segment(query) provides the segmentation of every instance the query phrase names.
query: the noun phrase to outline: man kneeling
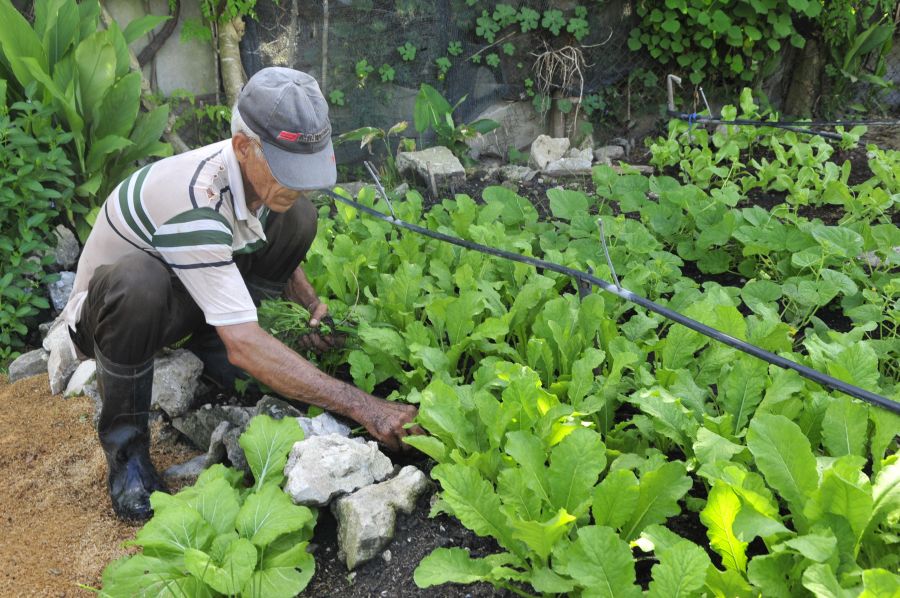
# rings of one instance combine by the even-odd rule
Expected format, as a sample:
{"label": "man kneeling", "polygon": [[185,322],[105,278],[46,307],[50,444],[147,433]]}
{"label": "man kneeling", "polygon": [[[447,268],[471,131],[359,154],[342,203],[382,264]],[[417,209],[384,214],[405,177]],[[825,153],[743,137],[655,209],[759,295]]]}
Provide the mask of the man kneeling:
{"label": "man kneeling", "polygon": [[191,334],[190,348],[204,361],[206,373],[226,385],[245,371],[283,396],[312,404],[355,420],[387,448],[399,450],[403,436],[421,430],[405,428],[416,416],[415,407],[387,402],[326,375],[259,327],[255,310],[261,299],[283,295],[309,309],[313,327],[328,313],[299,266],[316,235],[316,212],[309,200],[310,191],[332,186],[337,179],[327,104],[314,78],[295,70],[274,67],[261,70],[244,87],[234,109],[230,139],[147,165],[119,184],[104,202],[80,259],[72,295],[62,314],[80,356],[96,358],[98,387],[103,402],[97,432],[107,458],[110,497],[117,516],[140,521],[152,516],[149,495],[164,487],[149,458],[148,417],[151,399],[154,353]]}

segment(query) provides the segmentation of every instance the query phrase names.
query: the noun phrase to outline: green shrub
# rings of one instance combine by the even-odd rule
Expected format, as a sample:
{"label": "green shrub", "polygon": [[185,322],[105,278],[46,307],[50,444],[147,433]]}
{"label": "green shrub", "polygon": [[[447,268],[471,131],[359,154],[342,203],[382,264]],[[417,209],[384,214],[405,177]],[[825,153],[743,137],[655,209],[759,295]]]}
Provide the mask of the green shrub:
{"label": "green shrub", "polygon": [[49,279],[45,268],[53,258],[49,251],[53,237],[51,226],[60,211],[70,204],[73,193],[72,170],[62,146],[71,140],[71,134],[62,131],[50,123],[53,110],[32,99],[33,85],[26,90],[26,100],[6,105],[6,81],[0,80],[0,364],[17,355],[27,331],[26,319],[49,307],[47,300],[36,291]]}
{"label": "green shrub", "polygon": [[70,133],[64,147],[77,174],[76,201],[66,213],[82,240],[86,239],[100,204],[114,186],[134,170],[136,161],[152,156],[164,156],[171,154],[171,146],[159,141],[168,119],[168,106],[159,107],[148,113],[140,113],[141,73],[131,70],[128,44],[141,37],[166,18],[150,16],[135,20],[122,31],[114,22],[106,31],[99,26],[100,5],[98,1],[50,0],[35,3],[34,25],[29,24],[8,0],[0,0],[0,78],[8,80],[10,97],[23,98],[25,86],[35,85],[37,99],[54,109],[54,121]]}

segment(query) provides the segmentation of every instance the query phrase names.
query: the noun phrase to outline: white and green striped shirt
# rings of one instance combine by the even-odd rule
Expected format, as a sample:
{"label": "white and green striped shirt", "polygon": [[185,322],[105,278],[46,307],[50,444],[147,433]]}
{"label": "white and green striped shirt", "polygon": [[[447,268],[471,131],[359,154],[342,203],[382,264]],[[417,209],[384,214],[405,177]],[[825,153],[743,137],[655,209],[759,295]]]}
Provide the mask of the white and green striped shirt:
{"label": "white and green striped shirt", "polygon": [[72,294],[61,316],[73,329],[78,320],[90,280],[97,267],[115,262],[130,253],[142,251],[161,260],[176,274],[203,312],[208,323],[217,326],[256,321],[256,309],[232,257],[236,254],[252,252],[266,243],[263,227],[269,209],[263,207],[256,215],[248,212],[240,170],[229,139],[145,166],[120,183],[103,204],[79,261]]}

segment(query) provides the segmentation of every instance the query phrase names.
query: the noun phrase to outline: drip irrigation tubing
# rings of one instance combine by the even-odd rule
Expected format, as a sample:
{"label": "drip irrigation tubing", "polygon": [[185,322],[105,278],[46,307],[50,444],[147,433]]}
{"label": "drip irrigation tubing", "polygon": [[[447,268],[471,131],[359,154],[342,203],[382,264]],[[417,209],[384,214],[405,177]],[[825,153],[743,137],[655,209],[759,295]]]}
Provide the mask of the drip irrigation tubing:
{"label": "drip irrigation tubing", "polygon": [[686,121],[691,125],[731,125],[779,128],[811,135],[817,135],[827,139],[842,140],[842,134],[808,128],[809,127],[868,126],[900,126],[900,121],[763,121],[748,119],[742,119],[724,120],[703,116],[696,113],[686,113],[668,110],[669,116]]}
{"label": "drip irrigation tubing", "polygon": [[[612,294],[636,304],[708,337],[781,368],[794,370],[800,375],[825,387],[833,389],[900,415],[900,403],[850,384],[731,336],[593,275],[555,263],[495,248],[434,231],[402,220],[341,196],[329,190],[323,190],[326,195],[371,216],[401,228],[441,241],[486,254],[533,266],[565,275],[585,284],[595,285]],[[379,191],[384,191],[378,181]]]}

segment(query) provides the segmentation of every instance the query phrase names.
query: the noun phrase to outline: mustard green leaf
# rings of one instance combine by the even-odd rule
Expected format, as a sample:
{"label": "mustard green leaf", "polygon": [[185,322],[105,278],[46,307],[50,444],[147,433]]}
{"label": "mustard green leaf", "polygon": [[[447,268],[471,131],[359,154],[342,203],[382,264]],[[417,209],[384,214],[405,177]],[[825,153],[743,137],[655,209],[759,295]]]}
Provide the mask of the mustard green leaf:
{"label": "mustard green leaf", "polygon": [[547,467],[545,466],[547,455],[544,445],[538,438],[529,432],[521,431],[515,431],[507,434],[507,439],[505,450],[516,462],[525,474],[529,488],[545,503],[551,504]]}
{"label": "mustard green leaf", "polygon": [[722,572],[713,565],[707,570],[706,583],[706,588],[713,597],[718,598],[759,598],[759,594],[753,591],[745,579],[741,572],[729,568]]}
{"label": "mustard green leaf", "polygon": [[[302,529],[313,521],[315,517],[309,508],[293,504],[289,496],[275,483],[270,483],[248,496],[236,517],[235,526],[240,535],[259,547],[264,547],[283,534]],[[289,418],[294,423],[293,418]]]}
{"label": "mustard green leaf", "polygon": [[443,488],[442,501],[463,524],[480,536],[489,536],[495,538],[500,545],[518,555],[523,553],[521,545],[513,538],[512,531],[506,517],[501,510],[501,501],[491,484],[480,476],[477,471],[465,465],[449,464],[440,464],[432,469],[432,477],[438,480]]}
{"label": "mustard green leaf", "polygon": [[735,520],[740,509],[740,500],[730,487],[720,484],[715,484],[709,494],[706,507],[700,512],[700,519],[707,528],[707,535],[714,550],[721,556],[723,565],[728,569],[745,573],[747,564],[746,549],[748,543],[741,541],[736,535],[733,528]]}
{"label": "mustard green leaf", "polygon": [[257,553],[256,548],[248,539],[238,538],[231,543],[226,550],[221,564],[214,562],[210,555],[195,549],[188,549],[185,553],[184,559],[185,567],[196,577],[217,591],[227,595],[238,593],[251,576],[257,564]]}
{"label": "mustard green leaf", "polygon": [[849,598],[856,593],[843,588],[834,573],[830,566],[823,564],[816,564],[807,568],[802,575],[802,583],[805,588],[811,592],[818,598]]}
{"label": "mustard green leaf", "polygon": [[722,383],[720,401],[727,413],[731,414],[734,419],[734,432],[736,433],[743,429],[762,400],[766,381],[767,364],[761,360],[741,355],[737,360],[733,367],[728,373]]}
{"label": "mustard green leaf", "polygon": [[195,486],[195,491],[192,496],[185,497],[185,502],[202,516],[219,535],[234,529],[235,519],[240,508],[240,497],[237,489],[231,486],[225,478],[219,478],[199,486]]}
{"label": "mustard green leaf", "polygon": [[823,443],[830,455],[837,457],[850,454],[863,456],[866,446],[868,422],[868,407],[863,403],[846,396],[840,395],[832,398],[826,410],[822,423],[822,435]]}
{"label": "mustard green leaf", "polygon": [[764,476],[767,483],[780,493],[787,501],[795,513],[801,513],[808,496],[812,495],[818,487],[818,476],[815,459],[808,439],[797,424],[780,415],[757,414],[751,423],[747,435],[747,444],[756,461],[757,466]]}
{"label": "mustard green leaf", "polygon": [[719,461],[730,461],[734,456],[743,451],[745,447],[735,443],[712,431],[705,427],[701,427],[697,431],[693,445],[693,450],[696,457],[701,464],[712,463]]}
{"label": "mustard green leaf", "polygon": [[829,531],[822,533],[809,534],[790,539],[780,544],[773,546],[773,552],[779,552],[786,549],[790,549],[796,554],[802,557],[807,558],[817,563],[824,563],[830,560],[837,553],[837,540],[833,533]]}
{"label": "mustard green leaf", "polygon": [[627,469],[620,469],[610,473],[598,484],[593,493],[592,508],[592,514],[597,525],[620,529],[631,519],[637,507],[640,491],[639,483],[633,472]]}
{"label": "mustard green leaf", "polygon": [[844,518],[849,525],[854,537],[854,546],[858,543],[872,518],[874,508],[873,489],[868,479],[862,471],[865,461],[860,457],[849,455],[833,461],[831,466],[822,473],[822,478],[819,488],[809,499],[803,514],[812,524],[830,514]]}
{"label": "mustard green leaf", "polygon": [[563,509],[577,517],[587,510],[589,498],[600,474],[606,468],[606,448],[599,433],[586,428],[577,428],[557,445],[551,452],[549,468],[547,472],[550,494],[550,504],[556,508]]}
{"label": "mustard green leaf", "polygon": [[633,512],[627,523],[622,526],[622,537],[629,541],[635,539],[646,526],[661,523],[680,512],[680,507],[678,502],[691,487],[692,483],[686,472],[685,465],[681,462],[673,461],[664,463],[661,467],[643,474],[640,479],[639,496]]}
{"label": "mustard green leaf", "polygon": [[302,429],[294,418],[287,418],[276,420],[266,415],[261,415],[253,418],[246,430],[239,438],[239,443],[245,454],[248,463],[256,481],[254,487],[257,491],[270,481],[280,484],[284,476],[283,471],[289,453],[294,444],[304,438]]}
{"label": "mustard green leaf", "polygon": [[564,510],[560,509],[553,517],[544,522],[521,520],[512,520],[513,537],[523,542],[545,562],[553,549],[562,537],[566,535],[576,518]]}
{"label": "mustard green leaf", "polygon": [[796,595],[795,580],[791,572],[798,557],[788,553],[771,554],[771,553],[754,557],[749,561],[747,576],[754,587],[760,591],[762,596],[769,598],[791,598]]}
{"label": "mustard green leaf", "polygon": [[273,598],[293,598],[305,589],[315,572],[315,561],[313,556],[306,552],[304,543],[302,552],[289,564],[265,566],[255,571],[242,589],[242,595],[247,596]]}
{"label": "mustard green leaf", "polygon": [[118,560],[110,565],[104,570],[102,580],[103,588],[99,595],[105,598],[112,598],[140,596],[189,596],[193,598],[211,598],[217,595],[209,586],[189,573],[177,560],[151,557],[143,554],[139,554]]}
{"label": "mustard green leaf", "polygon": [[862,573],[863,581],[863,591],[857,598],[895,598],[900,595],[900,576],[885,569],[867,569]]}
{"label": "mustard green leaf", "polygon": [[586,597],[623,598],[640,597],[642,593],[639,587],[635,585],[635,564],[629,546],[611,528],[605,527],[589,526],[578,529],[577,540],[562,550],[554,560],[554,569],[558,572],[569,576],[584,588],[582,595]]}
{"label": "mustard green leaf", "polygon": [[648,598],[685,598],[689,596],[699,596],[705,582],[706,574],[711,562],[709,557],[704,549],[689,541],[683,540],[666,550],[658,552],[659,563],[652,568],[651,572],[652,580],[649,586]]}
{"label": "mustard green leaf", "polygon": [[880,470],[873,483],[872,492],[873,501],[872,510],[872,524],[879,524],[885,521],[895,521],[900,520],[900,458],[894,457],[887,465]]}
{"label": "mustard green leaf", "polygon": [[177,557],[183,554],[186,549],[193,548],[203,551],[214,537],[214,530],[196,510],[186,505],[171,505],[155,514],[139,531],[131,544],[143,547],[145,555],[160,557]]}
{"label": "mustard green leaf", "polygon": [[413,578],[418,588],[426,588],[447,583],[471,584],[480,581],[489,580],[493,566],[490,562],[484,559],[474,559],[470,556],[469,551],[461,548],[437,548],[422,560],[414,571]]}

